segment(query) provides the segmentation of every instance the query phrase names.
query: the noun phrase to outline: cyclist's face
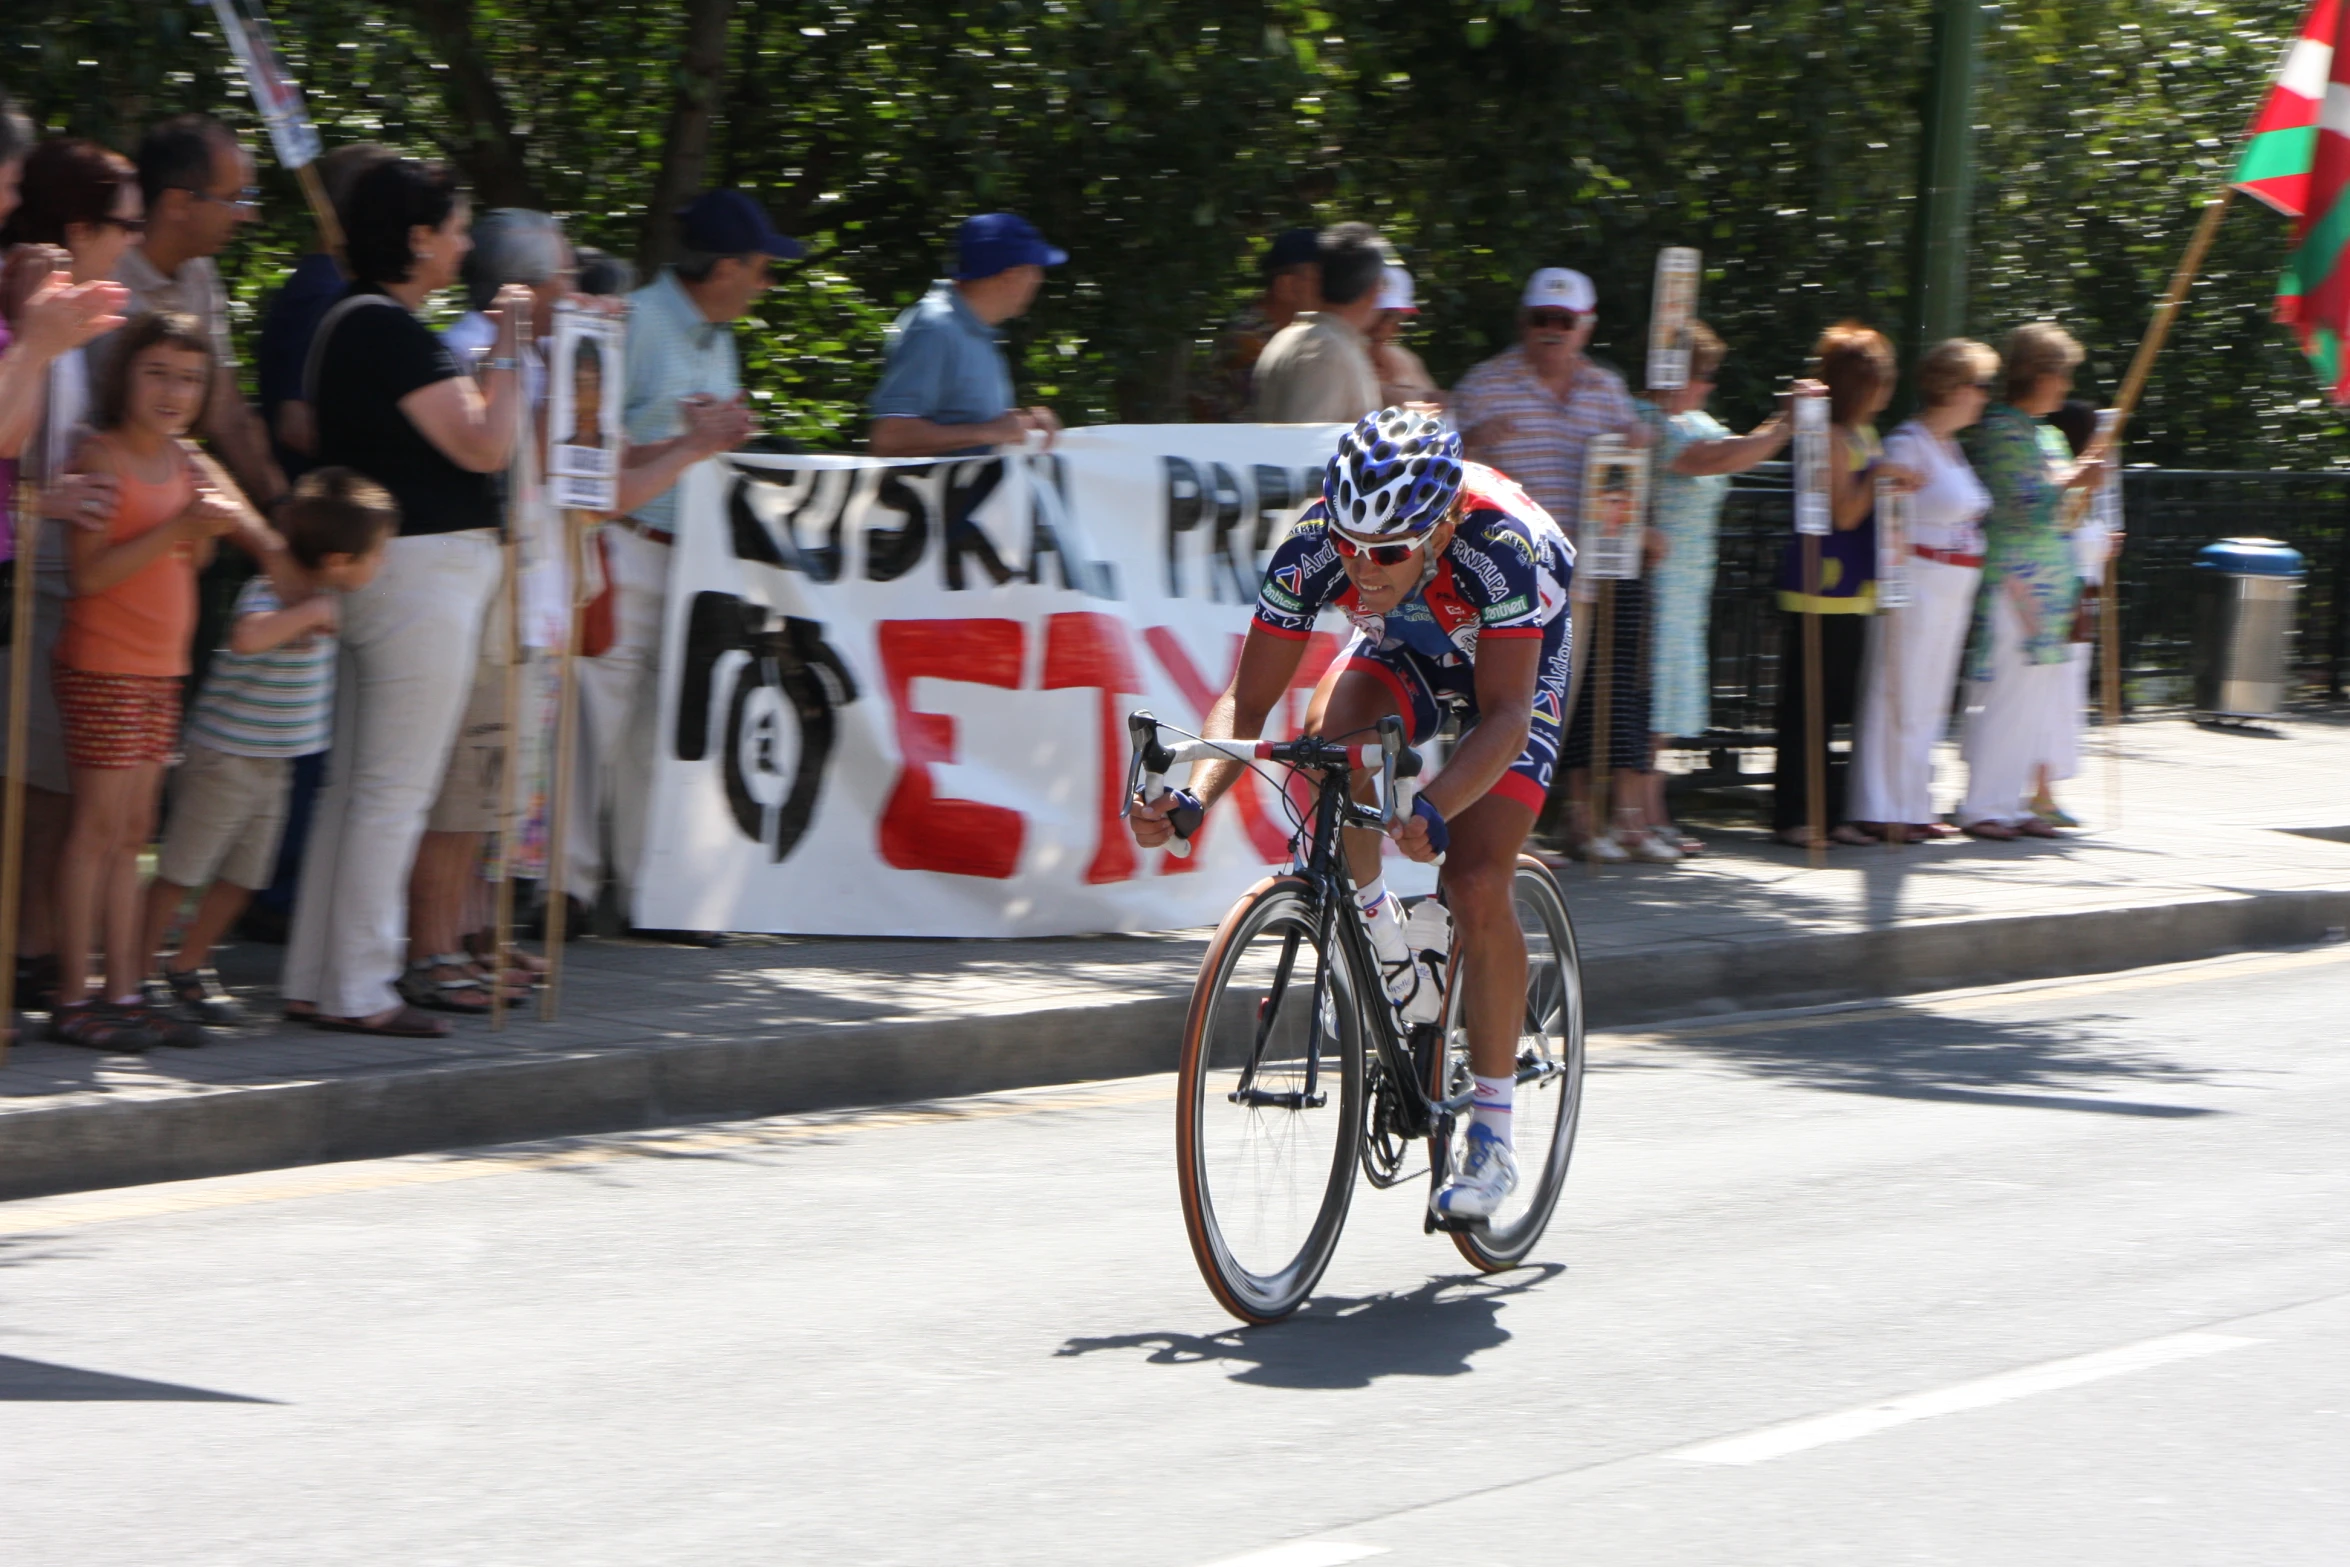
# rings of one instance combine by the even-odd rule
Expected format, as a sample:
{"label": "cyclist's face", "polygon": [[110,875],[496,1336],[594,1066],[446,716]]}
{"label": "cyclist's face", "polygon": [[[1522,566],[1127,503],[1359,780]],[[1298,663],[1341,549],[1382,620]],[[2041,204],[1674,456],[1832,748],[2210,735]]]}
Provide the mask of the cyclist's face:
{"label": "cyclist's face", "polygon": [[1340,557],[1342,565],[1357,594],[1358,604],[1368,614],[1383,614],[1393,609],[1419,585],[1426,561],[1441,553],[1450,543],[1456,524],[1449,518],[1430,531],[1427,544],[1396,566],[1380,566],[1367,551]]}

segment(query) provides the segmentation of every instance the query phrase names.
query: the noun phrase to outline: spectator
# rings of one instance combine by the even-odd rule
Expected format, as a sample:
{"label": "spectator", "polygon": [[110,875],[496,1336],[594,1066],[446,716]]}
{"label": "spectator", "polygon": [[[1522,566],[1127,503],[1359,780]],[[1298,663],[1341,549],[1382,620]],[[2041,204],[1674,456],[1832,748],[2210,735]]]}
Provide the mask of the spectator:
{"label": "spectator", "polygon": [[[287,820],[296,762],[326,749],[332,705],[339,601],[372,581],[400,519],[387,492],[346,468],[321,468],[298,480],[283,514],[293,587],[282,597],[268,576],[258,575],[245,584],[227,642],[210,662],[190,717],[138,950],[164,988],[158,1002],[189,1023],[233,1026],[246,1016],[212,967],[212,953],[255,893],[271,880]],[[164,957],[169,929],[193,890],[202,896],[171,957]]]}
{"label": "spectator", "polygon": [[[1727,347],[1704,322],[1692,321],[1688,382],[1679,389],[1651,392],[1659,421],[1652,520],[1660,554],[1649,578],[1653,622],[1650,636],[1652,749],[1660,751],[1670,738],[1702,736],[1710,726],[1711,663],[1707,633],[1716,572],[1719,517],[1729,489],[1729,476],[1771,459],[1784,447],[1792,431],[1783,410],[1744,436],[1734,436],[1707,409]],[[1684,855],[1702,851],[1702,843],[1679,833],[1671,821],[1661,773],[1651,760],[1646,820]]]}
{"label": "spectator", "polygon": [[1415,301],[1412,274],[1400,264],[1389,264],[1383,271],[1379,291],[1379,308],[1368,335],[1382,406],[1420,403],[1441,406],[1445,398],[1418,355],[1401,341],[1402,331],[1419,312]]}
{"label": "spectator", "polygon": [[[1866,619],[1875,609],[1874,480],[1882,452],[1873,421],[1890,400],[1897,373],[1892,348],[1883,335],[1853,320],[1830,327],[1815,347],[1817,379],[1825,384],[1830,406],[1830,535],[1818,541],[1818,582],[1805,582],[1803,537],[1790,535],[1782,558],[1778,597],[1782,618],[1773,827],[1784,843],[1812,846],[1809,810],[1811,751],[1803,625],[1806,612],[1819,615],[1819,734],[1823,751],[1835,725],[1853,720],[1866,641]],[[1846,845],[1871,841],[1847,820],[1848,757],[1825,757],[1824,796],[1828,841]],[[1907,479],[1906,470],[1890,470],[1897,479]]]}
{"label": "spectator", "polygon": [[[142,209],[135,172],[127,159],[86,140],[58,138],[42,142],[23,159],[19,204],[0,231],[9,258],[0,287],[0,316],[17,315],[25,298],[62,264],[60,279],[110,279],[125,250],[136,243]],[[39,542],[34,613],[25,644],[29,666],[23,875],[20,879],[20,997],[29,1007],[43,1007],[53,998],[56,975],[54,903],[58,862],[68,825],[68,777],[52,677],[52,651],[64,626],[69,596],[66,527],[45,529]],[[39,414],[25,442],[23,473],[36,484],[73,483],[95,509],[81,512],[69,501],[70,520],[102,528],[116,496],[110,474],[67,479],[68,457],[77,446],[90,404],[89,349],[76,346],[57,355],[47,365]],[[13,531],[0,547],[0,560],[13,555]],[[0,682],[5,680],[7,654],[0,652]]]}
{"label": "spectator", "polygon": [[1193,397],[1193,415],[1197,422],[1241,422],[1249,417],[1253,370],[1267,343],[1302,312],[1320,308],[1319,236],[1315,229],[1303,227],[1283,231],[1273,239],[1260,261],[1262,290],[1257,300],[1225,326],[1216,341],[1207,385]]}
{"label": "spectator", "polygon": [[1651,439],[1619,374],[1589,360],[1586,351],[1596,323],[1596,294],[1588,277],[1565,268],[1543,268],[1528,278],[1518,311],[1519,343],[1471,369],[1452,390],[1451,416],[1473,458],[1506,472],[1575,539],[1579,536],[1581,496],[1586,449],[1593,436],[1613,432],[1640,446]]}
{"label": "spectator", "polygon": [[2065,402],[2083,352],[2076,339],[2052,322],[2020,326],[2007,341],[2000,397],[1971,432],[1965,448],[1991,499],[1984,526],[1986,545],[1974,615],[1968,715],[1962,746],[1970,777],[1957,817],[1961,829],[1978,838],[2054,837],[2059,830],[2038,818],[2023,797],[2052,748],[2050,730],[2072,690],[2070,636],[2079,576],[2061,518],[2065,488],[2095,483],[2102,465],[2074,461],[2062,435],[2045,420]]}
{"label": "spectator", "polygon": [[451,174],[439,165],[393,158],[359,176],[346,210],[346,254],[355,282],[318,329],[304,388],[315,410],[320,462],[354,469],[391,493],[402,522],[373,581],[343,600],[333,755],[305,854],[283,985],[289,1014],[341,1032],[437,1037],[444,1026],[402,1003],[392,981],[401,970],[407,887],[421,833],[471,688],[484,617],[499,581],[497,473],[507,464],[521,421],[514,335],[529,296],[513,288],[492,309],[497,341],[478,388],[417,313],[455,279],[468,245],[469,209]]}
{"label": "spectator", "polygon": [[966,220],[958,234],[958,263],[954,279],[935,281],[925,296],[899,316],[891,329],[885,369],[869,401],[869,450],[876,457],[927,457],[983,454],[993,447],[1021,443],[1032,430],[1050,440],[1062,426],[1050,409],[1013,407],[1014,388],[997,328],[1029,310],[1047,269],[1066,263],[1067,253],[1049,245],[1031,224],[1013,213],[990,213]]}
{"label": "spectator", "polygon": [[270,450],[268,432],[242,397],[225,293],[213,259],[244,225],[257,221],[259,205],[252,158],[227,128],[203,115],[187,115],[162,122],[141,141],[136,159],[145,208],[144,242],[126,252],[116,275],[131,291],[130,315],[172,311],[196,317],[215,344],[216,372],[202,431],[246,493],[267,514],[285,493],[286,481]]}
{"label": "spectator", "polygon": [[[514,623],[503,591],[488,607],[467,704],[419,845],[410,884],[411,959],[399,989],[409,1002],[420,1007],[474,1015],[490,1011],[492,984],[528,985],[537,963],[509,953],[510,971],[487,957],[493,942],[477,939],[489,919],[489,884],[483,874],[483,845],[502,819],[504,774],[512,752],[506,714],[507,679],[515,646]],[[476,374],[495,346],[496,326],[490,313],[503,290],[512,285],[529,290],[529,346],[519,354],[526,430],[537,430],[547,390],[545,351],[554,331],[556,306],[571,293],[573,255],[557,221],[543,212],[502,207],[483,213],[473,225],[461,275],[471,309],[442,336],[466,371]],[[507,504],[521,562],[524,650],[558,647],[568,630],[568,599],[555,518],[540,501],[535,442],[523,462],[524,480]],[[534,778],[519,793],[535,794]]]}
{"label": "spectator", "polygon": [[[257,336],[255,359],[261,415],[270,435],[273,455],[290,480],[309,468],[315,436],[310,408],[301,400],[301,376],[317,326],[348,286],[340,261],[323,249],[302,256],[284,284],[272,295]],[[331,208],[339,212],[359,174],[392,155],[377,143],[359,142],[334,149],[317,160],[316,171]]]}
{"label": "spectator", "polygon": [[1953,338],[1930,350],[1915,372],[1921,410],[1884,443],[1887,459],[1920,476],[1910,513],[1909,604],[1875,618],[1871,629],[1855,743],[1852,813],[1858,822],[1897,842],[1945,837],[1932,803],[1933,749],[1946,730],[1954,684],[1981,575],[1984,550],[1982,518],[1991,500],[1958,444],[1957,433],[1977,423],[1997,386],[1998,356],[1982,343]]}
{"label": "spectator", "polygon": [[631,264],[598,248],[582,246],[576,249],[574,286],[579,294],[598,297],[627,295],[635,289],[635,271]]}
{"label": "spectator", "polygon": [[[1585,274],[1565,268],[1542,268],[1528,278],[1518,311],[1519,343],[1473,368],[1452,390],[1451,415],[1472,457],[1506,472],[1578,542],[1586,457],[1592,438],[1612,432],[1641,447],[1652,439],[1618,373],[1590,361],[1586,351],[1596,324],[1596,292]],[[1616,589],[1611,674],[1610,766],[1625,777],[1623,799],[1645,803],[1649,751],[1646,680],[1638,656],[1646,610],[1645,587],[1636,583]],[[1663,841],[1631,823],[1626,847],[1590,816],[1587,789],[1593,715],[1583,686],[1598,652],[1577,656],[1559,782],[1568,798],[1570,845],[1604,862],[1621,861],[1634,851],[1663,860]],[[1577,578],[1574,635],[1588,642],[1588,579]]]}
{"label": "spectator", "polygon": [[678,214],[679,259],[635,295],[627,353],[624,417],[628,441],[619,486],[620,519],[598,531],[613,639],[608,649],[576,662],[579,702],[573,788],[567,811],[566,884],[590,899],[602,882],[607,809],[611,850],[608,863],[625,900],[633,892],[650,792],[659,696],[657,672],[671,546],[678,523],[674,484],[693,464],[742,444],[754,431],[741,386],[731,323],[745,316],[771,283],[771,262],[801,256],[804,247],[775,231],[765,212],[743,192],[722,189],[703,194]]}
{"label": "spectator", "polygon": [[[213,339],[193,316],[160,312],[132,324],[101,374],[92,435],[75,458],[77,467],[114,474],[120,497],[104,532],[76,530],[69,537],[73,598],[55,652],[56,695],[63,720],[72,805],[57,894],[60,974],[50,1037],[108,1051],[204,1043],[202,1030],[157,1013],[145,1003],[138,858],[148,843],[165,767],[178,742],[181,680],[187,672],[196,605],[196,577],[218,538],[236,532],[260,556],[267,530],[217,465],[192,457],[183,440],[217,382]],[[95,1001],[86,994],[91,946],[103,936],[105,986]]]}
{"label": "spectator", "polygon": [[1388,259],[1388,247],[1371,225],[1349,221],[1324,230],[1318,238],[1319,302],[1315,309],[1302,311],[1267,343],[1254,368],[1251,419],[1265,423],[1351,423],[1383,407],[1368,332],[1379,310],[1379,288]]}

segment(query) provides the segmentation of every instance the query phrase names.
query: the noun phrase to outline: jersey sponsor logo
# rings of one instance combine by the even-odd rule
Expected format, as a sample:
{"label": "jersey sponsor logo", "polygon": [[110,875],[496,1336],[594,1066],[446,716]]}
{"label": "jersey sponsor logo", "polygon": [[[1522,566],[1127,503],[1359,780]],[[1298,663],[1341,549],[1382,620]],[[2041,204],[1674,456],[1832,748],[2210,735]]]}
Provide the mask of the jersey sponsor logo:
{"label": "jersey sponsor logo", "polygon": [[1274,609],[1290,615],[1302,614],[1305,607],[1300,599],[1268,580],[1261,590],[1261,598],[1264,603]]}
{"label": "jersey sponsor logo", "polygon": [[1561,725],[1563,721],[1561,700],[1556,692],[1544,689],[1537,692],[1533,705],[1534,717],[1553,726]]}
{"label": "jersey sponsor logo", "polygon": [[1455,565],[1464,565],[1485,588],[1491,598],[1500,598],[1509,591],[1507,580],[1501,570],[1488,555],[1461,542],[1457,536],[1449,553]]}
{"label": "jersey sponsor logo", "polygon": [[1278,584],[1293,601],[1304,592],[1305,573],[1302,565],[1292,565],[1275,570],[1271,575],[1272,581]]}
{"label": "jersey sponsor logo", "polygon": [[1511,524],[1510,519],[1497,517],[1494,525],[1487,530],[1484,541],[1490,546],[1505,546],[1521,556],[1528,565],[1540,565],[1540,549],[1530,531]]}
{"label": "jersey sponsor logo", "polygon": [[1527,595],[1519,594],[1491,606],[1484,612],[1487,623],[1495,623],[1529,614],[1533,604]]}

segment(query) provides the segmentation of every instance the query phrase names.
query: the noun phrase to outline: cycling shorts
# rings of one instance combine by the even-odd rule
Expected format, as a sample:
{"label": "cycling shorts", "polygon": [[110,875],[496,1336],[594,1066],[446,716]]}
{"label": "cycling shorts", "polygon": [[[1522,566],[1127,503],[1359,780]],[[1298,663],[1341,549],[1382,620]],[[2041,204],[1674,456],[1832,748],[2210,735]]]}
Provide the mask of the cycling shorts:
{"label": "cycling shorts", "polygon": [[[1406,645],[1377,649],[1359,630],[1340,657],[1342,671],[1366,674],[1388,688],[1416,746],[1432,738],[1446,713],[1458,716],[1464,735],[1477,720],[1473,664],[1457,655],[1441,662]],[[1549,793],[1562,742],[1571,651],[1568,614],[1560,612],[1540,628],[1541,650],[1529,733],[1521,755],[1488,792],[1521,801],[1539,814]]]}

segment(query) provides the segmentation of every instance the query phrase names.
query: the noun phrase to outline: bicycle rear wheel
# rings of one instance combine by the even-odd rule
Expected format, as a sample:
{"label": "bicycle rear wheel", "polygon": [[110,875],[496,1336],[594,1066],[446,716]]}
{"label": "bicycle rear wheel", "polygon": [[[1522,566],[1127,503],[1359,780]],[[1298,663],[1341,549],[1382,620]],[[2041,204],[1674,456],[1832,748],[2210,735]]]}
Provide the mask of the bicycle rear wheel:
{"label": "bicycle rear wheel", "polygon": [[[1551,872],[1531,856],[1519,857],[1512,898],[1526,943],[1528,962],[1526,1002],[1520,1026],[1512,1122],[1520,1183],[1486,1227],[1450,1232],[1463,1257],[1484,1272],[1502,1271],[1522,1262],[1541,1237],[1555,1209],[1565,1179],[1578,1126],[1585,1056],[1583,1003],[1578,949],[1563,897]],[[1462,986],[1456,983],[1447,1014],[1447,1094],[1462,1092],[1470,1082],[1466,1035],[1460,1024]],[[1448,1150],[1434,1150],[1441,1172],[1462,1154],[1468,1117],[1459,1117]]]}
{"label": "bicycle rear wheel", "polygon": [[1362,1132],[1364,1067],[1360,988],[1337,932],[1321,934],[1321,912],[1306,882],[1292,877],[1263,881],[1229,912],[1202,964],[1186,1027],[1179,1070],[1177,1146],[1184,1215],[1196,1260],[1213,1295],[1232,1314],[1252,1324],[1278,1321],[1303,1303],[1331,1259],[1350,1203]]}

